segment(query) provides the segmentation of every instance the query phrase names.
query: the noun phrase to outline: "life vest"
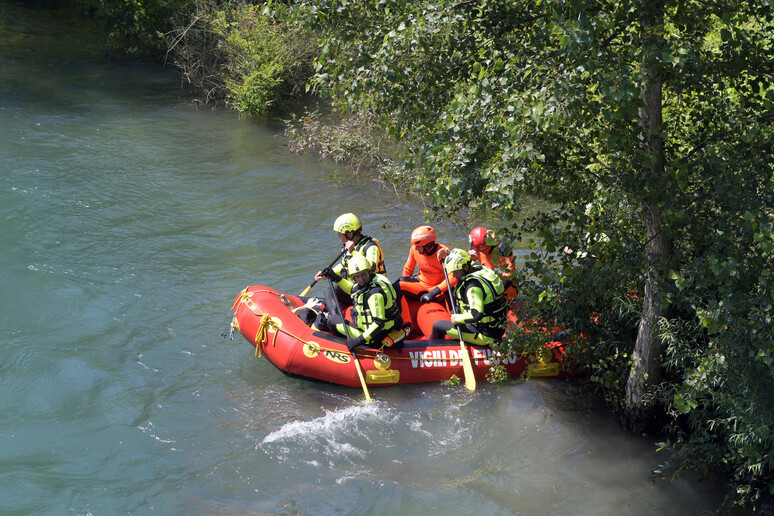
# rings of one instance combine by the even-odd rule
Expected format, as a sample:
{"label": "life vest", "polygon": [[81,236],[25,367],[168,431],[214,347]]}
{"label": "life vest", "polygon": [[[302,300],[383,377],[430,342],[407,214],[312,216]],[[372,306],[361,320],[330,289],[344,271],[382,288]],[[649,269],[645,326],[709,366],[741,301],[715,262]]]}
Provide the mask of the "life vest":
{"label": "life vest", "polygon": [[[385,276],[378,274],[374,274],[369,284],[364,287],[355,284],[352,291],[353,309],[353,315],[356,315],[356,322],[359,329],[364,330],[372,324],[376,322],[381,327],[383,331],[387,332],[395,326],[397,321],[399,327],[400,307],[396,300],[396,293],[389,281]],[[372,296],[382,294],[384,299],[385,319],[378,319],[372,314],[367,300]]]}
{"label": "life vest", "polygon": [[[353,252],[357,252],[371,261],[368,255],[368,251],[374,246],[378,247],[377,258],[377,263],[371,263],[374,267],[373,272],[384,275],[386,274],[386,270],[384,258],[384,254],[378,240],[370,236],[362,235],[360,239],[353,249]],[[348,277],[347,271],[348,261],[351,256],[351,253],[346,253],[341,262],[342,266],[342,270],[339,274],[343,277]]]}
{"label": "life vest", "polygon": [[460,282],[455,292],[455,296],[459,300],[461,313],[468,312],[470,308],[466,295],[467,289],[477,285],[484,291],[483,317],[473,324],[483,335],[501,337],[507,325],[507,312],[508,306],[504,293],[505,289],[503,283],[496,273],[487,267],[483,267],[472,272],[464,277]]}

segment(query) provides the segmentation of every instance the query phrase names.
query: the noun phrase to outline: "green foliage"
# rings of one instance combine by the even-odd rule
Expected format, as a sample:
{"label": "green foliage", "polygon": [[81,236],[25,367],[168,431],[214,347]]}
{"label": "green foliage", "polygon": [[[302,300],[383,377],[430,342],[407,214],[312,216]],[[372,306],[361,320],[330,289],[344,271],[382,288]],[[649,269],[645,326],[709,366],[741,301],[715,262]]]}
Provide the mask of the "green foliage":
{"label": "green foliage", "polygon": [[504,365],[500,364],[495,364],[490,366],[489,370],[486,375],[486,379],[488,383],[505,383],[511,379],[510,375]]}
{"label": "green foliage", "polygon": [[332,93],[346,110],[376,113],[389,134],[407,145],[404,164],[419,171],[417,184],[445,209],[482,208],[511,221],[525,195],[534,195],[558,207],[509,227],[517,236],[530,237],[534,252],[528,259],[522,295],[530,300],[529,315],[581,333],[576,354],[615,407],[626,408],[631,401],[627,376],[641,365],[631,362],[641,320],[655,321],[654,357],[663,357],[665,367],[640,371],[653,386],[637,402],[666,414],[676,452],[670,466],[722,471],[733,479],[739,501],[751,501],[773,486],[771,399],[774,311],[772,217],[774,213],[774,81],[774,10],[769,1],[709,3],[693,0],[622,2],[474,2],[442,1],[317,2],[300,0],[299,16],[321,36],[322,53],[316,64],[316,89]]}
{"label": "green foliage", "polygon": [[449,379],[441,382],[444,385],[452,387],[456,387],[460,385],[461,385],[462,382],[460,378],[455,375],[452,375]]}
{"label": "green foliage", "polygon": [[224,101],[246,116],[259,116],[278,108],[280,100],[300,94],[311,72],[311,62],[317,50],[316,41],[310,33],[297,26],[280,21],[272,17],[272,11],[266,7],[243,2],[231,2],[220,4],[213,1],[200,1],[196,12],[179,21],[175,30],[169,33],[167,39],[175,64],[181,68],[189,81],[205,94],[204,102]]}
{"label": "green foliage", "polygon": [[260,6],[246,4],[215,12],[209,20],[213,32],[218,36],[220,49],[225,57],[225,64],[227,101],[241,113],[253,116],[263,114],[271,108],[277,97],[280,86],[283,82],[286,66],[284,59],[283,46],[285,42],[280,29],[274,25],[271,19],[262,15]]}
{"label": "green foliage", "polygon": [[726,349],[709,338],[706,332],[701,332],[701,323],[695,321],[692,326],[686,322],[682,327],[671,325],[663,331],[668,340],[666,365],[674,374],[679,374],[682,381],[666,385],[662,392],[663,402],[669,409],[673,419],[668,428],[670,437],[661,447],[676,450],[660,471],[689,469],[711,476],[725,470],[732,475],[738,502],[759,503],[762,494],[771,494],[774,489],[771,474],[774,458],[771,447],[774,442],[774,402],[770,394],[774,384],[770,367],[743,349]]}

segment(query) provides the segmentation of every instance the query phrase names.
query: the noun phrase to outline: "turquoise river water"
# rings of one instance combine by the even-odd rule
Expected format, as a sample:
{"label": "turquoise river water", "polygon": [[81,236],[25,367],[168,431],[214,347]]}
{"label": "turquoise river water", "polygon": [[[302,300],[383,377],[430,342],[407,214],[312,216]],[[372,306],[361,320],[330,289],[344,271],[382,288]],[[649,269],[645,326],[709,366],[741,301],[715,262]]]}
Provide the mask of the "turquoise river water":
{"label": "turquoise river water", "polygon": [[[181,92],[179,75],[173,70],[110,61],[100,34],[65,13],[2,1],[0,13],[0,514],[455,514],[582,515],[703,514],[718,506],[719,498],[713,486],[681,478],[674,482],[652,482],[649,471],[661,461],[652,439],[626,435],[602,408],[575,404],[562,381],[538,380],[522,384],[492,385],[481,382],[475,394],[437,384],[373,389],[374,403],[364,404],[360,390],[324,385],[285,376],[264,359],[256,359],[247,341],[226,339],[233,299],[245,285],[260,283],[300,293],[319,268],[335,256],[339,244],[330,227],[336,216],[348,210],[360,214],[366,230],[381,240],[393,280],[405,258],[409,233],[423,221],[421,204],[374,185],[330,181],[331,165],[292,155],[276,136],[281,128],[270,121],[246,121],[225,110],[194,109]],[[438,223],[442,242],[464,246],[466,229]]]}

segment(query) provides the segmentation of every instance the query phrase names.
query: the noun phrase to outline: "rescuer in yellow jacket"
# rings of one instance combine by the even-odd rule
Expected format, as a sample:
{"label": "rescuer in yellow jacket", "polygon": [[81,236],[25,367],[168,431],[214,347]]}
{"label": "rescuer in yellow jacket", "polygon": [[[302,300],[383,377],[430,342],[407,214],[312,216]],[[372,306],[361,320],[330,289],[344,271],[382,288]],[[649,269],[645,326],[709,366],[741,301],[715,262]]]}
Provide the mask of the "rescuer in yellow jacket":
{"label": "rescuer in yellow jacket", "polygon": [[[346,278],[348,274],[347,267],[349,260],[354,256],[359,255],[364,257],[371,263],[375,273],[385,275],[386,270],[383,251],[377,239],[362,233],[362,225],[358,217],[352,213],[345,213],[338,217],[333,224],[333,230],[338,236],[342,244],[342,249],[345,253],[341,260],[330,269],[342,278]],[[351,305],[351,299],[338,287],[335,292],[339,302],[347,306]],[[315,275],[315,281],[323,280],[322,270]],[[330,293],[326,292],[326,296]]]}
{"label": "rescuer in yellow jacket", "polygon": [[405,335],[402,331],[402,322],[399,305],[396,299],[396,293],[386,276],[373,272],[371,263],[361,255],[355,253],[348,261],[347,271],[349,278],[342,277],[332,269],[326,269],[320,272],[335,282],[346,292],[352,295],[353,306],[351,315],[352,321],[346,320],[336,314],[319,316],[315,324],[319,330],[334,332],[345,337],[349,334],[346,344],[350,350],[359,345],[367,345],[375,347],[392,344],[399,339],[396,333],[401,337]]}
{"label": "rescuer in yellow jacket", "polygon": [[[468,343],[481,346],[488,346],[503,336],[507,322],[507,305],[503,283],[495,272],[488,268],[474,265],[468,252],[461,249],[453,249],[443,263],[451,283],[456,280],[457,285],[453,292],[455,304],[459,306],[458,313],[452,314],[451,321],[438,321],[433,324],[431,339],[446,337],[461,338]],[[460,334],[455,327],[459,328]]]}

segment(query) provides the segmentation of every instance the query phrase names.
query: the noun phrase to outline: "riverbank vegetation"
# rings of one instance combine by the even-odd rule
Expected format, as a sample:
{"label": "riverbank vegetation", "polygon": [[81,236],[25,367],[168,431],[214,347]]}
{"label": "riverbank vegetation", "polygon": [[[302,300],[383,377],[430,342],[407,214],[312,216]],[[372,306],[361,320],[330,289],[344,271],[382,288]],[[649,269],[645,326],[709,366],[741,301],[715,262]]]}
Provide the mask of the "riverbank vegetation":
{"label": "riverbank vegetation", "polygon": [[311,32],[296,24],[282,22],[271,17],[264,7],[241,2],[221,4],[209,0],[198,2],[195,11],[175,22],[175,27],[164,35],[172,62],[181,69],[186,79],[204,94],[202,101],[207,104],[223,102],[246,116],[257,116],[279,110],[283,101],[304,96],[312,71],[311,65],[318,52],[316,39]]}
{"label": "riverbank vegetation", "polygon": [[285,121],[286,129],[283,135],[291,151],[300,154],[315,154],[345,167],[355,175],[366,173],[368,177],[389,182],[393,188],[410,189],[413,183],[414,176],[405,174],[405,169],[397,164],[393,158],[397,153],[387,136],[380,128],[377,118],[372,113],[360,112],[339,116],[335,113],[322,113],[319,108],[305,111],[300,115],[291,112],[291,118]]}
{"label": "riverbank vegetation", "polygon": [[[664,475],[690,471],[731,479],[733,502],[755,505],[774,491],[774,215],[774,6],[767,0],[714,3],[695,0],[640,0],[625,3],[512,1],[508,2],[389,0],[371,2],[295,0],[287,3],[186,5],[190,18],[162,31],[190,81],[245,113],[258,114],[276,104],[277,95],[298,93],[312,74],[311,90],[390,136],[403,149],[399,166],[434,206],[447,210],[475,208],[498,215],[506,232],[532,246],[521,287],[529,315],[584,335],[576,349],[591,382],[599,388],[629,430],[666,432]],[[515,223],[524,196],[538,197],[554,207]],[[357,132],[353,128],[331,138],[343,152]],[[511,335],[509,342],[520,342],[524,336]],[[366,155],[374,149],[363,139]]]}
{"label": "riverbank vegetation", "polygon": [[179,67],[186,81],[192,85],[200,102],[206,105],[224,104],[247,116],[258,116],[282,110],[283,102],[290,100],[296,101],[305,95],[313,71],[311,66],[319,51],[315,35],[300,24],[281,21],[265,6],[245,1],[189,0],[172,0],[141,2],[133,0],[72,0],[71,4],[81,12],[102,21],[108,29],[108,45],[114,51],[128,55],[158,60]]}
{"label": "riverbank vegetation", "polygon": [[446,208],[471,206],[499,212],[505,221],[512,220],[524,195],[535,195],[558,207],[510,228],[514,234],[530,240],[535,251],[526,263],[529,275],[520,287],[536,317],[585,334],[583,361],[630,430],[664,429],[673,437],[663,445],[677,451],[668,462],[674,473],[689,468],[709,475],[722,470],[733,476],[737,500],[748,503],[774,491],[774,420],[773,332],[774,200],[774,88],[772,78],[774,12],[768,3],[733,2],[721,4],[643,0],[625,4],[516,2],[459,2],[299,3],[300,19],[323,39],[315,80],[320,91],[331,91],[347,110],[378,113],[387,132],[410,148],[404,165],[417,171],[417,186]]}

